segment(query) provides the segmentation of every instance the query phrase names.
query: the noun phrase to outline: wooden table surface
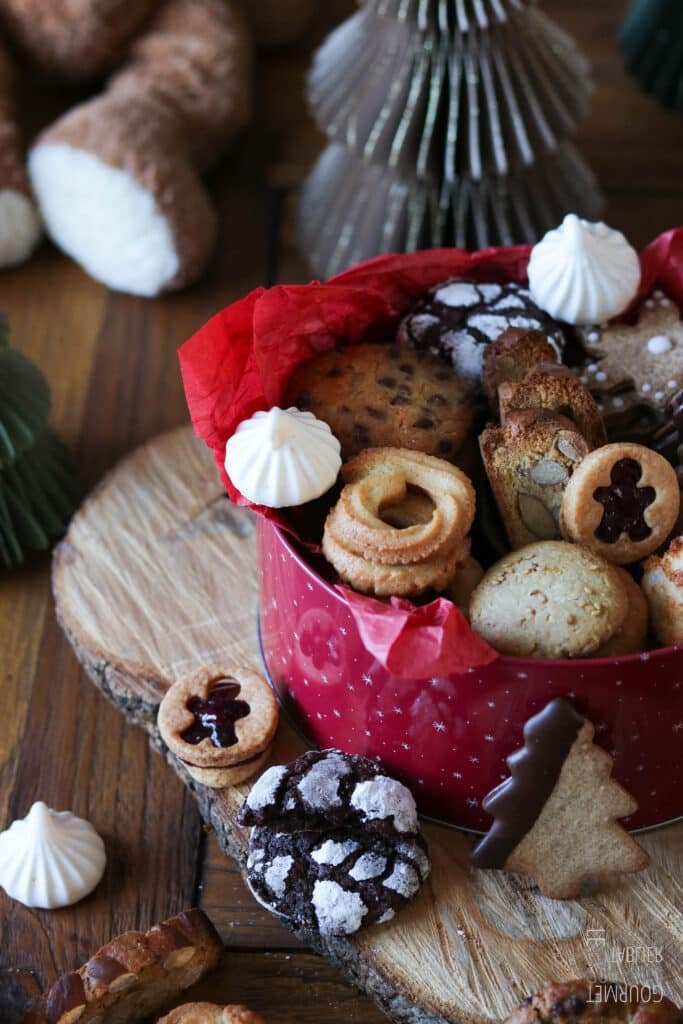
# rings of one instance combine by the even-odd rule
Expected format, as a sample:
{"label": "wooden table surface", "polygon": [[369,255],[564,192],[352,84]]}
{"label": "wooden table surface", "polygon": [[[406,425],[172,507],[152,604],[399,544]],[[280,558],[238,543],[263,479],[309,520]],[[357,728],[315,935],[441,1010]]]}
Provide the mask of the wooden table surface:
{"label": "wooden table surface", "polygon": [[[190,796],[143,736],[97,693],[82,673],[55,620],[50,593],[49,560],[43,557],[0,583],[0,827],[25,813],[36,798],[88,817],[106,839],[110,859],[105,879],[94,895],[75,908],[52,913],[30,911],[0,894],[0,1020],[10,1022],[18,992],[35,992],[77,965],[115,933],[149,925],[195,903],[201,905],[218,925],[227,946],[225,969],[202,990],[215,998],[246,1001],[264,1013],[269,1023],[371,1024],[384,1018],[364,999],[354,993],[329,965],[299,947],[283,927],[254,903],[234,868],[204,831]],[[187,421],[176,355],[177,346],[217,309],[264,281],[305,281],[308,272],[297,249],[291,213],[292,191],[322,143],[306,116],[302,95],[305,69],[314,40],[352,8],[351,0],[327,0],[315,34],[289,51],[259,59],[258,110],[253,127],[210,180],[221,213],[221,240],[205,280],[185,293],[151,302],[110,293],[46,244],[30,265],[0,276],[0,306],[10,316],[14,344],[37,362],[52,383],[52,423],[79,456],[86,488],[90,488],[126,452],[161,431]],[[625,0],[578,3],[573,0],[547,0],[545,10],[576,35],[594,63],[596,87],[591,114],[581,128],[580,144],[609,197],[607,219],[640,246],[666,228],[683,222],[683,119],[659,111],[623,74],[614,38]]]}

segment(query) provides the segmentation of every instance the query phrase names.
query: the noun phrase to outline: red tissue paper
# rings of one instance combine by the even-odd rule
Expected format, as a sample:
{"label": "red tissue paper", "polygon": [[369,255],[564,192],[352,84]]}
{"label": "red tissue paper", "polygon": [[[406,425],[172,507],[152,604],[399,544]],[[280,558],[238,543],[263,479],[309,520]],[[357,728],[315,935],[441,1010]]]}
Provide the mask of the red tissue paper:
{"label": "red tissue paper", "polygon": [[[409,254],[381,256],[350,269],[325,283],[259,289],[219,312],[180,348],[179,356],[186,397],[195,432],[211,448],[230,498],[294,533],[292,522],[276,511],[253,506],[235,488],[224,469],[225,445],[240,423],[256,412],[281,404],[292,372],[314,355],[338,346],[373,340],[392,341],[398,321],[426,290],[450,278],[525,283],[531,247],[519,246],[468,253],[458,249],[439,249]],[[421,607],[395,598],[386,604],[342,587],[366,647],[393,674],[418,678],[459,673],[491,662],[498,656],[471,628],[455,605],[444,597]],[[641,255],[642,283],[635,307],[654,287],[661,287],[683,305],[683,227],[659,236]]]}

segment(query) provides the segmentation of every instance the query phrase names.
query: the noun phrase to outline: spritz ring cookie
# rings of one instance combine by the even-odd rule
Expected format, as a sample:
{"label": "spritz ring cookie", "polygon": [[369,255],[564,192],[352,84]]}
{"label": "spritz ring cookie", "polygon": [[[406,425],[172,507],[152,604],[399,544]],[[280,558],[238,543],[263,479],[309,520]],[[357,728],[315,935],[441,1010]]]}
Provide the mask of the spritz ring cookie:
{"label": "spritz ring cookie", "polygon": [[[347,483],[332,514],[335,533],[353,553],[380,563],[395,564],[398,558],[402,564],[420,561],[432,554],[451,546],[468,533],[474,516],[475,498],[471,481],[461,470],[445,461],[406,449],[372,449],[348,461],[343,468],[343,477]],[[428,521],[393,527],[380,516],[383,509],[399,505],[407,499],[409,487],[417,488],[433,507]]]}
{"label": "spritz ring cookie", "polygon": [[616,565],[634,563],[652,554],[668,537],[678,517],[680,505],[680,493],[676,472],[663,457],[653,450],[634,443],[616,443],[604,446],[588,454],[576,468],[564,492],[560,517],[562,533],[566,539],[585,546]]}
{"label": "spritz ring cookie", "polygon": [[[473,521],[476,501],[474,489],[468,477],[457,466],[410,449],[372,449],[353,458],[343,467],[343,477],[347,481],[339,500],[327,518],[323,540],[324,554],[343,579],[361,591],[382,596],[409,596],[444,587],[457,565],[468,553],[467,535]],[[416,513],[413,522],[409,513],[411,509]]]}

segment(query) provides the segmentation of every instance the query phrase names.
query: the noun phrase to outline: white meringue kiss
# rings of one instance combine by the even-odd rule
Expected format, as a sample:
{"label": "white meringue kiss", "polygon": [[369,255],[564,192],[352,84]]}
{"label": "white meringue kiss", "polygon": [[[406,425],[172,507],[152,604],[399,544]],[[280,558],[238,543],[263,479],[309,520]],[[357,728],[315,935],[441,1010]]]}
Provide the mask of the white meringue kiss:
{"label": "white meringue kiss", "polygon": [[36,802],[25,819],[16,820],[8,829],[0,834],[0,885],[10,897],[29,907],[52,909],[69,906],[79,901],[93,891],[102,878],[106,865],[106,853],[103,841],[90,823],[67,812],[57,812],[49,808],[42,802]]}
{"label": "white meringue kiss", "polygon": [[560,227],[549,232],[532,250],[528,271],[530,291],[537,304],[556,319],[575,325],[586,325],[604,322],[622,313],[636,296],[641,278],[639,256],[622,234],[603,223],[591,223],[569,213]]}
{"label": "white meringue kiss", "polygon": [[335,482],[341,467],[340,443],[327,424],[310,413],[293,408],[285,410],[275,407],[266,412],[257,412],[248,420],[241,422],[226,446],[225,469],[234,485],[250,502],[270,508],[279,508],[299,506],[324,494]]}

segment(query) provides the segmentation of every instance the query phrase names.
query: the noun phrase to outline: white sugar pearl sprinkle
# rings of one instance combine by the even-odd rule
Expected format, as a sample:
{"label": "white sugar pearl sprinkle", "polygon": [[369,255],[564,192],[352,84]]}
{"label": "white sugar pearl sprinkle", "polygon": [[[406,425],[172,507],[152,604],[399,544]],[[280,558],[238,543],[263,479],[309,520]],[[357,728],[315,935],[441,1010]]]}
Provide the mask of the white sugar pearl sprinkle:
{"label": "white sugar pearl sprinkle", "polygon": [[652,389],[651,385],[648,383],[644,383],[641,388],[642,393],[649,393]]}
{"label": "white sugar pearl sprinkle", "polygon": [[599,341],[601,336],[599,332],[591,331],[587,336],[587,340],[592,343]]}
{"label": "white sugar pearl sprinkle", "polygon": [[664,335],[657,335],[650,338],[647,343],[647,348],[649,352],[655,355],[665,354],[671,350],[673,346],[670,338]]}
{"label": "white sugar pearl sprinkle", "polygon": [[596,373],[595,377],[596,381],[601,382],[603,382],[607,380],[607,374],[603,371],[599,371],[601,372]]}

